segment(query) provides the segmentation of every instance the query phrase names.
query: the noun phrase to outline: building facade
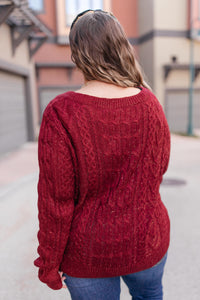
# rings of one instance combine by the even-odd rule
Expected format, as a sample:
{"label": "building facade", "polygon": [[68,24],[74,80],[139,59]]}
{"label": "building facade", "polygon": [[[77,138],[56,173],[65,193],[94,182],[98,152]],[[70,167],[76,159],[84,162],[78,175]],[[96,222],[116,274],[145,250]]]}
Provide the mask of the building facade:
{"label": "building facade", "polygon": [[[138,43],[140,60],[152,87],[157,97],[164,107],[165,113],[172,132],[177,132],[188,133],[188,127],[192,127],[195,133],[196,129],[200,130],[200,33],[200,0],[166,0],[162,1],[158,0],[138,0],[139,24],[139,39]],[[194,75],[191,83],[191,65]],[[191,100],[191,86],[193,91]],[[191,39],[192,32],[195,33]]]}
{"label": "building facade", "polygon": [[47,104],[57,95],[66,91],[79,89],[83,82],[83,77],[72,62],[69,44],[69,31],[71,22],[78,13],[88,8],[94,9],[99,8],[113,13],[119,20],[123,27],[130,42],[133,46],[137,57],[144,71],[145,78],[152,88],[158,99],[163,106],[172,132],[190,132],[200,128],[200,35],[199,31],[200,25],[200,0],[124,0],[89,0],[85,1],[59,0],[0,0],[0,33],[1,37],[0,50],[0,89],[1,93],[0,122],[1,153],[8,151],[28,140],[37,140],[43,112]]}
{"label": "building facade", "polygon": [[1,39],[0,46],[0,156],[18,147],[27,141],[31,141],[35,140],[37,124],[37,108],[35,84],[35,67],[32,58],[41,44],[51,33],[49,29],[35,16],[29,8],[27,1],[16,1],[0,1],[0,35]]}
{"label": "building facade", "polygon": [[[68,36],[69,34],[69,27],[75,15],[79,12],[87,8],[101,8],[105,10],[110,11],[117,17],[124,28],[128,38],[131,43],[136,50],[136,54],[143,69],[146,81],[150,84],[154,92],[163,106],[172,132],[187,132],[189,124],[195,129],[200,128],[200,44],[197,32],[200,27],[199,21],[200,15],[200,0],[147,0],[127,0],[123,2],[119,0],[85,1],[83,6],[83,1],[55,0],[43,0],[43,9],[39,16],[53,31],[53,36],[37,54],[35,58],[36,62],[38,93],[38,101],[40,109],[39,115],[41,120],[42,113],[48,102],[58,94],[70,89],[74,90],[80,87],[83,82],[82,76],[71,62]],[[193,44],[193,48],[191,51],[191,24],[196,30],[196,35]],[[192,102],[191,99],[191,55],[194,74],[192,84]]]}

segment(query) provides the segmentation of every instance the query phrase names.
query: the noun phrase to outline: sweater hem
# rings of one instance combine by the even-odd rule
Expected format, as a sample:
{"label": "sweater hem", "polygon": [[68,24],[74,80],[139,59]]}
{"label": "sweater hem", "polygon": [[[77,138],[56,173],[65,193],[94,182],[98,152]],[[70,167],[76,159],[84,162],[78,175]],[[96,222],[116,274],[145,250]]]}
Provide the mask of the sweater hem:
{"label": "sweater hem", "polygon": [[127,266],[127,265],[120,267],[121,266],[113,267],[114,266],[108,267],[99,268],[97,267],[91,267],[89,268],[87,264],[83,266],[84,265],[79,265],[80,267],[75,270],[73,266],[73,262],[70,266],[69,261],[65,265],[65,263],[61,264],[61,270],[66,274],[69,276],[73,277],[84,278],[96,278],[115,277],[122,276],[134,273],[140,272],[153,267],[159,263],[166,254],[168,250],[168,247],[164,252],[155,258],[153,259],[149,258],[149,263],[143,264],[138,265],[134,264]]}

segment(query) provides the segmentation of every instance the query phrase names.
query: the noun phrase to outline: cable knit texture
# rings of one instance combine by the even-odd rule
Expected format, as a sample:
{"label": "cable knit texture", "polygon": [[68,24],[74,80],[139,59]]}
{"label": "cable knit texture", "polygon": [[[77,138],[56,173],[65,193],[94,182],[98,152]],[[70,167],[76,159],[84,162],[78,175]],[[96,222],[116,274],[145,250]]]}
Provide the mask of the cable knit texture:
{"label": "cable knit texture", "polygon": [[38,156],[40,170],[38,184],[39,231],[38,235],[39,245],[38,250],[39,256],[34,263],[39,269],[39,279],[53,289],[60,289],[62,285],[58,270],[62,271],[73,277],[92,278],[118,276],[140,271],[152,267],[165,255],[169,245],[170,222],[167,211],[160,197],[159,189],[163,174],[166,172],[169,160],[170,146],[170,134],[167,122],[162,107],[152,92],[142,86],[139,94],[122,98],[100,98],[70,91],[58,96],[49,103],[44,111],[39,135]]}

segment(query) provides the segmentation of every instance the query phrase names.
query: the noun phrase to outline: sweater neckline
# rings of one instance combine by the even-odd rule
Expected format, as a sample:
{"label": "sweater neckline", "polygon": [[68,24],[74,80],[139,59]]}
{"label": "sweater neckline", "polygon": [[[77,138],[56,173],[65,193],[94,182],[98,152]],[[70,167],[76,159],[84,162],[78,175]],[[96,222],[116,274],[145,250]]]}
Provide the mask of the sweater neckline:
{"label": "sweater neckline", "polygon": [[72,94],[73,99],[79,102],[85,103],[93,105],[102,106],[119,107],[123,106],[127,106],[131,104],[136,104],[144,100],[144,95],[147,90],[148,89],[140,85],[139,89],[141,90],[139,93],[132,95],[119,98],[106,98],[90,95],[77,92],[73,91],[67,92]]}

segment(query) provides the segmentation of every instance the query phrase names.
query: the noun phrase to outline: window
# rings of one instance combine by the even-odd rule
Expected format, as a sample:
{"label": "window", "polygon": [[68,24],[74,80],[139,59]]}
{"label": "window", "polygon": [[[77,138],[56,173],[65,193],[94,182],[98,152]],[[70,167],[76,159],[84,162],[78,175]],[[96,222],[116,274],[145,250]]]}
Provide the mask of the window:
{"label": "window", "polygon": [[42,11],[43,9],[43,0],[28,0],[29,4],[29,7],[34,10],[37,11]]}
{"label": "window", "polygon": [[82,11],[89,9],[103,9],[103,0],[72,0],[65,0],[66,18],[66,25],[69,26],[70,26],[76,15]]}
{"label": "window", "polygon": [[111,11],[111,1],[113,0],[57,0],[55,1],[56,11],[56,16],[57,38],[57,43],[60,44],[64,44],[69,43],[68,36],[69,38],[70,27],[72,22],[78,13],[88,9],[102,9],[109,12]]}

